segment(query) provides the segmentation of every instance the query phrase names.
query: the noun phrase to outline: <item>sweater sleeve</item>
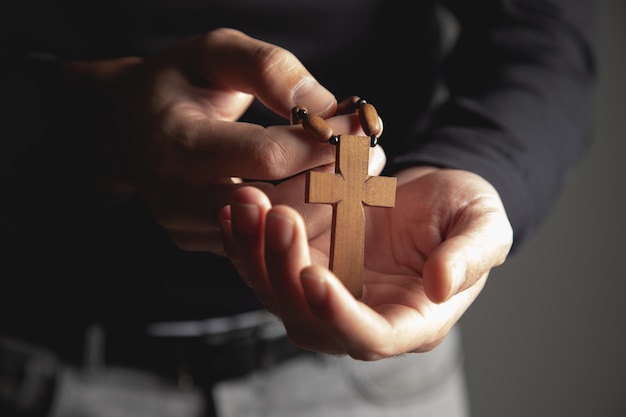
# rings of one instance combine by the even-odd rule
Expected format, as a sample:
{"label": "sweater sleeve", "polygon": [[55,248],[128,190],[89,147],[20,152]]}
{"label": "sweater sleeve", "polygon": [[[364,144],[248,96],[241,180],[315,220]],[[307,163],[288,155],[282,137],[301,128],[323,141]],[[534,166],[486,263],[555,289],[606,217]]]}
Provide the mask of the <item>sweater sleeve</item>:
{"label": "sweater sleeve", "polygon": [[593,129],[593,99],[595,78],[594,45],[595,2],[586,0],[488,0],[480,1],[450,0],[445,3],[456,19],[457,37],[446,59],[443,83],[447,93],[445,100],[437,110],[430,126],[409,153],[393,160],[393,170],[416,164],[426,164],[472,171],[480,175],[494,185],[502,198],[515,234],[514,250],[518,248],[545,220],[561,189],[568,173],[581,159],[590,146]]}

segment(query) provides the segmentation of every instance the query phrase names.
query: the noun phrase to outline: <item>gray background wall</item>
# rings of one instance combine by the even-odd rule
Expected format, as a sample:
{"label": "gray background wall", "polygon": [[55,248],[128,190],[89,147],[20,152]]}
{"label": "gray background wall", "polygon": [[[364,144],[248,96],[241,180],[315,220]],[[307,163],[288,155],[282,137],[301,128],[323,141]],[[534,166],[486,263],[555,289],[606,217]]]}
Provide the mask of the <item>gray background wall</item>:
{"label": "gray background wall", "polygon": [[522,251],[493,271],[483,292],[461,321],[466,354],[466,365],[474,417],[562,417],[625,417],[626,413],[626,188],[626,47],[626,0],[600,0],[599,69],[599,89],[596,101],[596,138],[591,152],[573,174],[553,213],[545,226]]}

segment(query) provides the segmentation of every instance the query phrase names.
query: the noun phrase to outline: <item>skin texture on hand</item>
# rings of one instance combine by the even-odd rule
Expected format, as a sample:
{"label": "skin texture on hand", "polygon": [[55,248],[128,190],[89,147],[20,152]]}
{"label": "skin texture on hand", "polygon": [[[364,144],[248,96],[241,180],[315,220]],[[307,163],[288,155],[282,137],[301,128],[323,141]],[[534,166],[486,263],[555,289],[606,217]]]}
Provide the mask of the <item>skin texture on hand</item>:
{"label": "skin texture on hand", "polygon": [[[304,171],[315,168],[332,172],[335,155],[333,146],[312,140],[300,126],[263,126],[237,121],[255,98],[288,121],[292,106],[301,105],[326,118],[334,114],[337,104],[335,97],[320,85],[293,54],[281,48],[252,38],[232,29],[220,29],[186,40],[148,58],[125,58],[103,61],[66,63],[64,73],[68,88],[83,92],[76,108],[93,118],[87,131],[77,133],[83,142],[87,139],[93,142],[92,166],[97,167],[97,182],[111,194],[139,193],[150,209],[154,218],[180,248],[192,251],[207,251],[223,254],[220,230],[216,219],[220,208],[231,201],[233,192],[246,180],[265,192],[275,204],[285,204],[297,208],[307,219],[308,232],[314,237],[330,225],[323,218],[324,208],[304,205]],[[345,134],[363,134],[355,115],[343,115],[326,119],[333,130]]]}
{"label": "skin texture on hand", "polygon": [[295,209],[283,205],[273,206],[261,191],[252,187],[241,188],[234,195],[234,204],[224,207],[220,214],[226,252],[245,280],[268,309],[283,320],[290,338],[303,348],[334,354],[347,354],[360,360],[375,360],[405,353],[431,350],[440,343],[482,290],[491,269],[504,262],[512,244],[512,230],[497,192],[481,177],[469,172],[430,168],[415,168],[399,174],[396,208],[366,208],[367,227],[366,231],[364,285],[362,299],[355,299],[327,267],[329,233],[308,239],[304,219]]}
{"label": "skin texture on hand", "polygon": [[[512,243],[511,227],[497,192],[482,178],[469,172],[421,167],[400,172],[394,209],[367,207],[363,298],[355,299],[327,267],[332,209],[326,205],[304,204],[305,172],[311,169],[334,172],[335,147],[313,140],[299,125],[263,126],[237,121],[255,98],[288,121],[291,109],[297,104],[323,116],[337,134],[364,135],[356,115],[333,116],[337,105],[335,97],[318,83],[292,53],[228,28],[193,37],[147,59],[132,57],[103,61],[66,63],[64,75],[68,88],[82,93],[77,109],[92,118],[76,135],[100,152],[90,154],[101,185],[112,193],[139,193],[157,221],[180,248],[193,251],[208,251],[228,256],[267,309],[282,318],[291,339],[303,348],[372,360],[412,352],[429,350],[438,345],[481,291],[491,269],[504,262]],[[386,159],[379,145],[372,150],[370,174],[380,173]]]}

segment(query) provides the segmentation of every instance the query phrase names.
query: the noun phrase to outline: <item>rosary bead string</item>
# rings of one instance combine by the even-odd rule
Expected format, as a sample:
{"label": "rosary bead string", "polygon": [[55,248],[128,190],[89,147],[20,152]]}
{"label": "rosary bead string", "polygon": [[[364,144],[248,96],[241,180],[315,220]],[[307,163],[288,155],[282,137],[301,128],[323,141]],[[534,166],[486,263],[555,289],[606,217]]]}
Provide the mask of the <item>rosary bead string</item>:
{"label": "rosary bead string", "polygon": [[[358,113],[360,122],[364,132],[371,138],[371,147],[377,146],[378,138],[382,132],[382,128],[378,114],[374,106],[358,96],[351,96],[338,103],[336,114],[349,114],[356,111]],[[336,135],[322,117],[316,114],[309,114],[306,108],[301,106],[296,106],[292,108],[290,119],[291,124],[302,124],[304,129],[312,135],[316,140],[333,144],[339,143],[340,135]]]}

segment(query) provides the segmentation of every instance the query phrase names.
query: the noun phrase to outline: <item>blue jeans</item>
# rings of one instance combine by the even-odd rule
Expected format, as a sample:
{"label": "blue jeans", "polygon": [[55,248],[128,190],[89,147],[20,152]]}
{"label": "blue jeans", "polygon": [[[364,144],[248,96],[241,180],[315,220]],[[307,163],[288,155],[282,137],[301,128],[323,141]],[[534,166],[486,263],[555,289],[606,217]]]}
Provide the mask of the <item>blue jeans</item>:
{"label": "blue jeans", "polygon": [[[78,367],[60,363],[54,365],[52,356],[26,350],[23,357],[35,359],[23,360],[24,375],[32,373],[30,378],[18,378],[14,397],[21,405],[16,413],[1,413],[2,417],[35,416],[30,412],[20,413],[19,409],[28,410],[28,402],[42,385],[36,383],[40,374],[49,375],[52,369],[57,369],[49,410],[42,417],[308,417],[344,417],[348,416],[371,417],[469,417],[469,407],[464,378],[460,334],[458,329],[454,329],[443,343],[431,352],[405,355],[373,362],[356,361],[349,357],[309,354],[297,356],[273,366],[255,371],[248,375],[220,382],[208,389],[198,387],[184,379],[166,379],[150,371],[104,364],[93,367]],[[12,354],[3,356],[11,365],[20,354]],[[9,351],[13,352],[15,346],[10,344]],[[0,382],[4,378],[0,368]]]}

